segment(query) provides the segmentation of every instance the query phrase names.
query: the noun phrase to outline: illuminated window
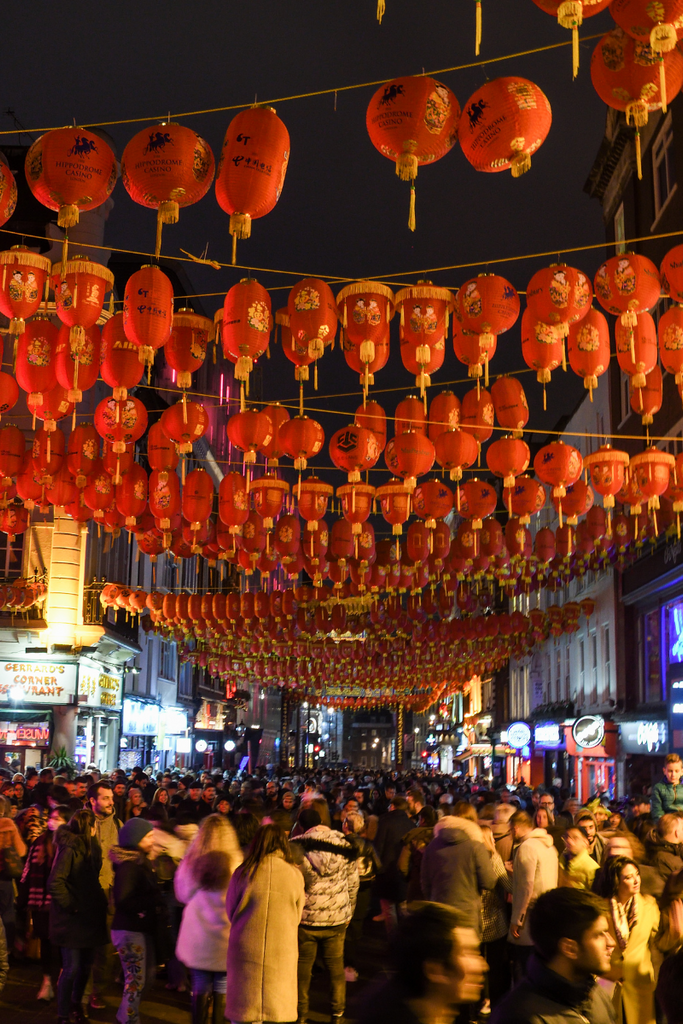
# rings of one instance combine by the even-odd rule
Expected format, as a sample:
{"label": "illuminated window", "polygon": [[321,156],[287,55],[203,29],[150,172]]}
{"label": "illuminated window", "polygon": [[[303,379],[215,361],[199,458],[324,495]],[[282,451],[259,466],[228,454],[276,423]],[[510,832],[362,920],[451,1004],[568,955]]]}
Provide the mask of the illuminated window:
{"label": "illuminated window", "polygon": [[176,677],[176,644],[164,640],[160,640],[159,677],[171,681],[175,681]]}

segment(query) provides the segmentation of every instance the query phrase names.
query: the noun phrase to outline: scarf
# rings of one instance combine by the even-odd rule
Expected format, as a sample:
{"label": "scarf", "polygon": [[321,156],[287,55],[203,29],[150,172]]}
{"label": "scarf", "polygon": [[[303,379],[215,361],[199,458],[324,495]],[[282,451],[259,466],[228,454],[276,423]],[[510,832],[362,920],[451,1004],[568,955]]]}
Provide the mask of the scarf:
{"label": "scarf", "polygon": [[615,935],[620,948],[624,951],[628,942],[631,930],[635,927],[638,918],[638,914],[636,897],[634,896],[623,906],[617,899],[613,898],[610,900],[611,912],[615,931]]}

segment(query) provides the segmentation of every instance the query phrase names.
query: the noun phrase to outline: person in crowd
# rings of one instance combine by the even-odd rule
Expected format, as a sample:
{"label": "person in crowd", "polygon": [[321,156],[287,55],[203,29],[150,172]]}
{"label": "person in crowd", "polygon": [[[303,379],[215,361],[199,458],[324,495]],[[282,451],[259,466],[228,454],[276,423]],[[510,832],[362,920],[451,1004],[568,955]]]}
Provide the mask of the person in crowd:
{"label": "person in crowd", "polygon": [[579,801],[573,797],[568,797],[564,802],[561,810],[557,816],[556,814],[556,820],[560,825],[563,821],[566,826],[574,823],[574,817],[579,809]]}
{"label": "person in crowd", "polygon": [[389,978],[367,996],[358,1015],[358,1024],[417,1024],[421,1022],[451,1022],[461,1006],[477,1004],[481,997],[486,969],[485,962],[480,954],[475,931],[463,923],[453,908],[428,903],[420,905],[414,912],[401,919],[390,940],[389,965],[391,973]]}
{"label": "person in crowd", "polygon": [[283,789],[279,801],[279,807],[289,815],[291,824],[289,830],[293,827],[298,809],[296,796],[290,789]]}
{"label": "person in crowd", "polygon": [[595,876],[598,870],[598,865],[589,854],[589,838],[584,828],[579,825],[568,827],[563,835],[564,851],[560,857],[559,885],[582,889],[592,891]]}
{"label": "person in crowd", "polygon": [[356,851],[356,865],[358,876],[358,889],[353,916],[346,930],[344,948],[345,978],[347,982],[354,982],[358,980],[359,946],[363,929],[370,907],[373,882],[381,865],[374,846],[364,835],[366,822],[363,815],[358,811],[346,814],[342,828],[343,833]]}
{"label": "person in crowd", "polygon": [[510,988],[510,976],[507,939],[509,923],[507,909],[507,901],[512,893],[512,881],[498,852],[494,840],[492,829],[482,822],[482,832],[484,843],[491,855],[491,866],[497,881],[493,890],[483,889],[481,895],[481,913],[482,919],[481,950],[489,968],[485,981],[485,998],[481,1010],[481,1016],[487,1016]]}
{"label": "person in crowd", "polygon": [[170,798],[168,790],[164,786],[160,786],[155,790],[151,805],[152,807],[159,805],[163,806],[168,814],[170,809]]}
{"label": "person in crowd", "polygon": [[595,819],[593,813],[586,808],[581,808],[576,814],[574,820],[574,824],[583,828],[588,838],[589,843],[588,850],[589,854],[598,865],[602,862],[604,847],[604,837],[599,834]]}
{"label": "person in crowd", "polygon": [[226,967],[229,931],[230,927],[226,912],[226,896],[230,878],[243,859],[234,829],[226,819],[220,817],[221,826],[206,825],[217,816],[213,815],[205,819],[198,835],[197,850],[200,846],[206,851],[199,854],[193,852],[191,857],[181,862],[174,879],[175,894],[179,902],[185,905],[176,946],[176,956],[191,970],[192,984],[192,1024],[207,1024],[210,1015],[213,1024],[222,1024],[224,1019],[226,988]]}
{"label": "person in crowd", "polygon": [[161,961],[168,951],[160,948],[165,935],[161,890],[147,855],[153,841],[153,829],[151,823],[139,816],[130,818],[120,830],[117,845],[109,853],[114,866],[112,940],[120,959],[124,975],[123,997],[117,1014],[118,1024],[139,1024],[140,1003],[143,991],[154,970],[156,953]]}
{"label": "person in crowd", "polygon": [[683,813],[683,786],[680,779],[683,774],[683,763],[679,755],[675,753],[665,755],[663,772],[664,778],[653,786],[651,797],[651,818],[656,822],[666,813],[677,811]]}
{"label": "person in crowd", "polygon": [[510,822],[511,817],[515,812],[515,807],[510,804],[500,803],[495,806],[491,827],[497,851],[501,857],[503,863],[510,862],[512,857],[513,840]]}
{"label": "person in crowd", "polygon": [[58,1024],[66,1024],[69,1019],[81,1024],[87,1019],[82,1004],[84,992],[94,960],[96,948],[107,944],[109,940],[107,924],[107,902],[99,880],[103,854],[96,836],[95,816],[91,810],[84,808],[73,815],[68,824],[57,828],[54,840],[57,850],[46,886],[51,897],[49,907],[49,941],[60,949],[62,967],[58,982],[57,999]]}
{"label": "person in crowd", "polygon": [[26,901],[26,905],[31,914],[33,936],[40,940],[40,949],[42,976],[42,982],[36,997],[39,1001],[50,1002],[54,997],[53,979],[56,975],[54,960],[54,952],[49,935],[49,909],[51,897],[48,888],[48,881],[56,853],[54,838],[57,830],[68,822],[71,815],[67,807],[63,805],[51,810],[48,817],[46,830],[37,838],[28,851],[21,880]]}
{"label": "person in crowd", "polygon": [[301,811],[298,820],[304,830],[302,834],[289,842],[293,855],[304,879],[306,898],[298,933],[299,956],[298,967],[298,1021],[307,1020],[311,975],[313,966],[319,951],[330,975],[331,989],[331,1010],[333,1023],[344,1016],[346,991],[344,964],[344,941],[346,929],[354,914],[359,878],[356,862],[358,854],[357,847],[341,835],[322,823],[318,811],[310,806]]}
{"label": "person in crowd", "polygon": [[9,950],[13,949],[16,926],[16,912],[14,896],[14,882],[21,877],[23,870],[22,859],[26,856],[27,848],[12,818],[12,807],[8,797],[0,796],[0,918],[5,930],[7,946]]}
{"label": "person in crowd", "polygon": [[232,806],[230,799],[225,791],[219,789],[213,803],[212,812],[221,814],[227,817],[231,814]]}
{"label": "person in crowd", "polygon": [[[87,800],[95,818],[95,832],[102,854],[102,862],[100,870],[100,883],[107,901],[107,925],[110,932],[112,924],[114,909],[112,894],[114,875],[113,867],[109,854],[118,841],[118,834],[123,822],[115,815],[114,796],[110,786],[107,782],[100,781],[92,784],[87,791]],[[92,988],[89,1004],[92,1009],[105,1009],[104,996],[110,982],[113,947],[110,940],[106,945],[96,949],[92,975]]]}
{"label": "person in crowd", "polygon": [[398,915],[398,906],[406,899],[406,883],[398,867],[398,861],[401,853],[403,837],[412,829],[413,825],[408,813],[408,806],[404,797],[393,796],[386,813],[379,818],[376,835],[373,842],[381,864],[376,881],[375,892],[379,898],[386,929],[389,933],[395,926]]}
{"label": "person in crowd", "polygon": [[615,943],[610,933],[604,906],[596,896],[582,890],[567,888],[554,888],[540,894],[530,913],[530,933],[533,944],[533,953],[528,959],[524,976],[493,1012],[490,1024],[538,1024],[542,1022],[582,1022],[586,1024],[613,1024],[614,1016],[609,997],[595,979],[609,972]]}
{"label": "person in crowd", "polygon": [[285,833],[275,825],[263,825],[256,833],[243,862],[233,873],[227,890],[226,911],[230,926],[227,957],[226,998],[225,1017],[231,1021],[250,1022],[290,1022],[297,1019],[298,928],[305,901],[303,874],[296,866]]}
{"label": "person in crowd", "polygon": [[401,841],[402,847],[398,862],[398,867],[402,874],[407,879],[406,902],[424,899],[420,877],[423,854],[433,837],[437,816],[435,809],[429,805],[421,807],[418,816],[418,825],[403,836]]}
{"label": "person in crowd", "polygon": [[142,789],[133,783],[128,789],[123,822],[126,822],[133,817],[138,817],[147,806],[143,798]]}
{"label": "person in crowd", "polygon": [[113,784],[112,788],[114,799],[114,813],[117,818],[123,822],[125,817],[127,799],[126,794],[126,784],[124,780],[116,779]]}
{"label": "person in crowd", "polygon": [[414,826],[417,826],[420,812],[425,805],[424,793],[422,789],[418,787],[413,787],[406,794],[407,809]]}
{"label": "person in crowd", "polygon": [[609,826],[609,823],[612,816],[610,810],[603,803],[599,803],[594,810],[594,816],[596,823],[599,832],[605,831]]}
{"label": "person in crowd", "polygon": [[513,886],[511,916],[508,939],[512,947],[513,975],[516,982],[522,978],[533,945],[529,925],[529,911],[542,893],[557,886],[559,869],[558,856],[551,837],[543,830],[533,829],[531,818],[525,811],[517,811],[510,820],[513,839],[516,846],[513,855]]}
{"label": "person in crowd", "polygon": [[683,813],[673,812],[667,812],[660,817],[650,837],[649,846],[650,862],[665,883],[671,874],[683,870]]}
{"label": "person in crowd", "polygon": [[614,982],[613,998],[618,1024],[654,1024],[655,1018],[654,994],[657,953],[665,953],[677,947],[683,938],[683,903],[680,899],[672,902],[669,907],[667,931],[663,932],[660,927],[660,911],[654,897],[641,895],[639,867],[635,862],[625,857],[609,857],[601,875],[599,895],[609,901],[610,914],[609,923],[615,942],[608,979]]}
{"label": "person in crowd", "polygon": [[[446,904],[455,908],[464,919],[481,935],[481,894],[483,890],[494,890],[498,879],[492,867],[490,847],[485,844],[481,828],[476,822],[476,814],[473,807],[467,804],[444,805],[444,816],[434,825],[434,837],[425,850],[422,859],[420,878],[423,895],[426,900]],[[463,816],[470,811],[475,819],[474,823]]]}
{"label": "person in crowd", "polygon": [[683,999],[681,995],[683,991],[683,949],[666,958],[660,969],[655,992],[656,1000],[668,1024],[683,1024]]}

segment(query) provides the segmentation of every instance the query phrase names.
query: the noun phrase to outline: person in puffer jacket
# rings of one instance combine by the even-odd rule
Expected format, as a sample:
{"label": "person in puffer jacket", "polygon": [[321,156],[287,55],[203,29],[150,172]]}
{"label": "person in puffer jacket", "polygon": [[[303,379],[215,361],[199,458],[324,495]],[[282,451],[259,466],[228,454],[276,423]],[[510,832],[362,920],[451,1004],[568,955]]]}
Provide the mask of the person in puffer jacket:
{"label": "person in puffer jacket", "polygon": [[299,955],[298,966],[298,1022],[302,1024],[307,1020],[309,995],[312,970],[319,948],[331,979],[331,1008],[333,1024],[344,1016],[346,991],[344,964],[344,941],[347,926],[353,917],[359,883],[358,871],[356,866],[357,850],[344,836],[321,824],[320,816],[315,809],[301,811],[298,821],[305,830],[303,834],[289,841],[296,862],[304,877],[305,889],[305,904],[298,932]]}

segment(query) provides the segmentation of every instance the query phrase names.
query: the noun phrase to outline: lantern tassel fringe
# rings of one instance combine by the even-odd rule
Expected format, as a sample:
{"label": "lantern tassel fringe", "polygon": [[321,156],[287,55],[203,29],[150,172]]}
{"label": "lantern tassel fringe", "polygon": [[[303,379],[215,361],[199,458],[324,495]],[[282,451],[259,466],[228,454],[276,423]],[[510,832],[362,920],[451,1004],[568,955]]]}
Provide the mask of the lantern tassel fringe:
{"label": "lantern tassel fringe", "polygon": [[408,224],[409,230],[414,232],[416,229],[416,199],[415,188],[414,184],[411,186]]}

